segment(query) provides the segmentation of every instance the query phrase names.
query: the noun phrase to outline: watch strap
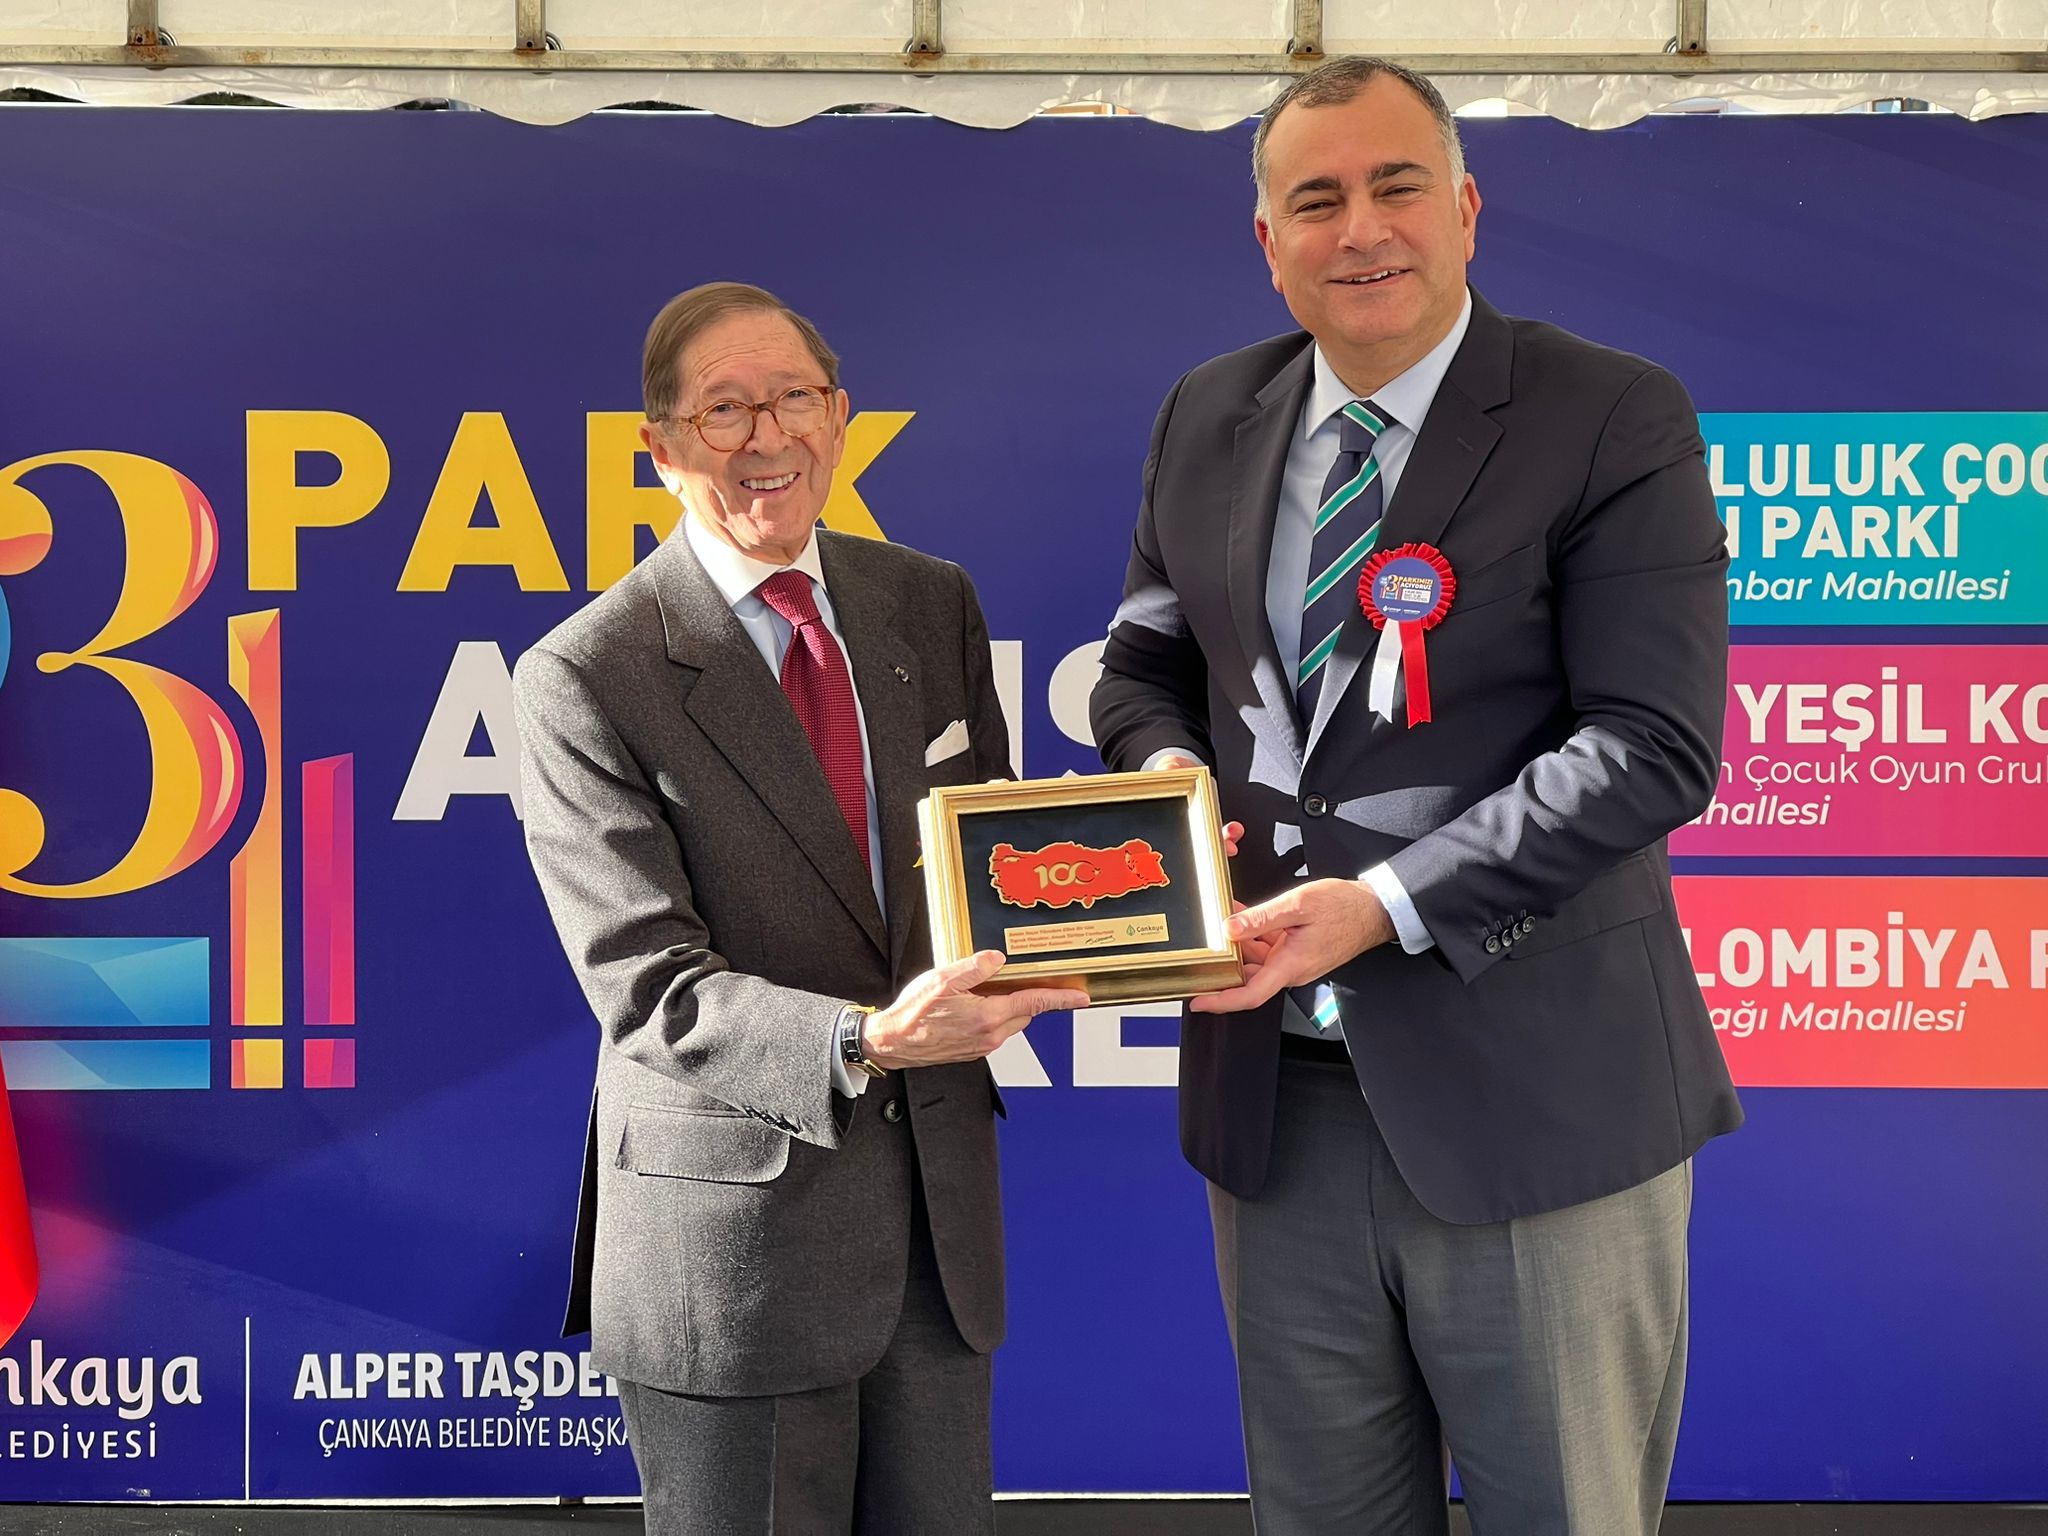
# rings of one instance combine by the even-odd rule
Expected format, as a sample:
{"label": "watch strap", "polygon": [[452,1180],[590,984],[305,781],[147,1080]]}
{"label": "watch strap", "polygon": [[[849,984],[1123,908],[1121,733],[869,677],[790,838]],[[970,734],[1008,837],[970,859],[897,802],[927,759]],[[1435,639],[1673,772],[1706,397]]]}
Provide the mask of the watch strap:
{"label": "watch strap", "polygon": [[886,1071],[867,1057],[863,1032],[865,1022],[876,1010],[869,1006],[849,1004],[842,1008],[836,1027],[836,1040],[841,1061],[851,1070],[872,1078],[884,1076]]}

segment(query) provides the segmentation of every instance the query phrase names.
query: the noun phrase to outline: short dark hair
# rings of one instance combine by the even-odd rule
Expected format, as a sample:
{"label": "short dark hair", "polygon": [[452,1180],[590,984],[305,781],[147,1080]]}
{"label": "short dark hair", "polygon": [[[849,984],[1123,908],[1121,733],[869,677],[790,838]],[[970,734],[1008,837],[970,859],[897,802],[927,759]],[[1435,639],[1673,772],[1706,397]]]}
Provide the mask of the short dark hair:
{"label": "short dark hair", "polygon": [[1262,212],[1266,205],[1266,144],[1274,123],[1288,106],[1318,107],[1342,105],[1352,100],[1376,78],[1388,74],[1412,90],[1429,111],[1438,128],[1454,180],[1461,180],[1466,170],[1455,118],[1438,88],[1425,76],[1391,60],[1373,56],[1350,56],[1333,59],[1293,80],[1261,114],[1253,139],[1252,164],[1258,206]]}
{"label": "short dark hair", "polygon": [[720,281],[699,285],[672,298],[656,316],[647,331],[643,349],[643,404],[648,421],[660,422],[674,415],[679,395],[678,364],[690,344],[709,327],[735,314],[759,311],[780,314],[794,326],[833,389],[839,386],[839,360],[815,325],[766,290],[742,282]]}

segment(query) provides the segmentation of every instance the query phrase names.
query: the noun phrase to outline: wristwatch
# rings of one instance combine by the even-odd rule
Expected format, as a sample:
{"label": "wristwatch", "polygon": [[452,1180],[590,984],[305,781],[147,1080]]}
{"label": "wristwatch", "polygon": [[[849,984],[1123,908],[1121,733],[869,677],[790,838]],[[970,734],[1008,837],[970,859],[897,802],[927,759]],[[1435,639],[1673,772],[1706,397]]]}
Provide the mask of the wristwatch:
{"label": "wristwatch", "polygon": [[835,1028],[840,1058],[849,1070],[858,1072],[870,1078],[885,1076],[886,1069],[867,1058],[863,1031],[866,1021],[877,1009],[856,1004],[849,1004],[842,1008]]}

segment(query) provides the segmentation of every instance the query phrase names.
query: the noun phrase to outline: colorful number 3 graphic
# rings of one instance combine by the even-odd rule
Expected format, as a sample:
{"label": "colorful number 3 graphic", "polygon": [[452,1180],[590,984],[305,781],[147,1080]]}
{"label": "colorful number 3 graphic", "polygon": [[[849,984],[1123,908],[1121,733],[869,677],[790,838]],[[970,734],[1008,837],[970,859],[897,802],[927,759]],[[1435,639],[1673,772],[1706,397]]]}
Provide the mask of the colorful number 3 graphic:
{"label": "colorful number 3 graphic", "polygon": [[[132,846],[110,869],[91,879],[58,886],[30,881],[19,875],[43,850],[46,823],[38,805],[20,792],[0,787],[0,889],[49,898],[92,898],[136,890],[180,873],[215,847],[235,816],[244,781],[242,746],[224,711],[211,697],[180,676],[117,653],[177,619],[203,591],[215,568],[219,548],[217,520],[202,492],[184,476],[154,460],[120,452],[87,450],[37,456],[0,468],[0,577],[16,577],[36,568],[51,547],[54,526],[49,507],[21,483],[23,475],[45,466],[65,463],[96,474],[114,496],[123,522],[126,556],[122,587],[112,612],[97,634],[74,650],[43,652],[36,664],[47,675],[83,666],[103,673],[128,693],[145,725],[151,760],[151,786],[145,817]],[[5,603],[0,601],[0,682],[4,682],[9,640]]]}

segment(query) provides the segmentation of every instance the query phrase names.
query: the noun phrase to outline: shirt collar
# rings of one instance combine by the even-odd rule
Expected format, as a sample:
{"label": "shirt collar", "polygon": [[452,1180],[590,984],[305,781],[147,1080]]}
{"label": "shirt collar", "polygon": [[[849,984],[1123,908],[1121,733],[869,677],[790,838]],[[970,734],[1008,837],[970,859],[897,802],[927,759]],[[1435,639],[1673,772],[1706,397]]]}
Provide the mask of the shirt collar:
{"label": "shirt collar", "polygon": [[[1448,334],[1430,351],[1371,397],[1394,421],[1411,432],[1419,432],[1450,365],[1467,332],[1473,308],[1469,287],[1459,316]],[[1318,343],[1313,350],[1313,384],[1304,408],[1303,434],[1304,440],[1323,430],[1342,407],[1358,397],[1338,378]]]}
{"label": "shirt collar", "polygon": [[755,596],[760,583],[783,569],[797,569],[808,575],[821,590],[825,585],[815,525],[799,557],[787,567],[756,559],[732,547],[702,526],[698,519],[684,512],[684,533],[690,548],[728,605],[734,607]]}

